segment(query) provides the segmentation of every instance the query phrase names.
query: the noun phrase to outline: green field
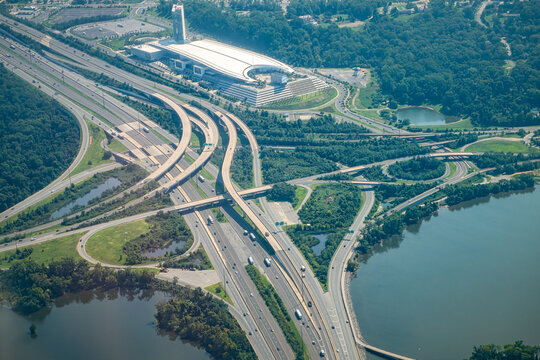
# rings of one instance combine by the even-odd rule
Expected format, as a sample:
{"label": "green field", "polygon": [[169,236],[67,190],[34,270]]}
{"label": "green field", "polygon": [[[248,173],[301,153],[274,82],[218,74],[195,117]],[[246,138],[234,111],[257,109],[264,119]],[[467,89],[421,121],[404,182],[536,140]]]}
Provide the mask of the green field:
{"label": "green field", "polygon": [[[18,249],[20,250],[29,249],[33,250],[31,254],[27,259],[35,260],[39,264],[48,264],[55,260],[59,260],[66,257],[75,259],[79,258],[76,248],[78,241],[85,233],[81,233],[58,238],[34,245]],[[0,253],[0,268],[8,268],[13,264],[21,260],[15,259],[10,262],[9,261],[10,256],[16,255],[16,250],[12,250]]]}
{"label": "green field", "polygon": [[121,265],[125,265],[126,257],[122,250],[124,244],[130,240],[148,232],[149,230],[149,224],[144,220],[137,221],[108,228],[98,232],[89,239],[86,245],[86,250],[89,255],[98,261],[110,264]]}
{"label": "green field", "polygon": [[205,288],[206,290],[210,292],[232,305],[233,304],[231,299],[223,287],[221,283],[216,283]]}
{"label": "green field", "polygon": [[112,150],[117,152],[120,153],[124,152],[128,150],[129,149],[120,142],[120,141],[115,138],[113,138],[109,144],[106,146]]}
{"label": "green field", "polygon": [[105,133],[102,129],[90,122],[86,121],[87,122],[90,134],[90,143],[86,152],[82,160],[78,166],[74,169],[70,176],[80,173],[96,166],[104,164],[110,162],[110,160],[104,160],[103,157],[106,151],[101,147],[101,143],[105,138]]}
{"label": "green field", "polygon": [[292,204],[291,204],[294,209],[294,210],[298,210],[303,200],[307,194],[308,190],[305,188],[301,186],[296,186],[295,191],[295,198]]}
{"label": "green field", "polygon": [[337,91],[333,86],[322,91],[288,99],[282,100],[266,105],[262,108],[266,109],[281,110],[295,110],[308,109],[320,106],[328,102],[333,99],[337,96]]}
{"label": "green field", "polygon": [[479,142],[471,145],[466,148],[465,147],[465,151],[474,152],[504,152],[519,153],[538,152],[537,150],[533,150],[522,142],[518,141],[496,140],[487,140],[485,141]]}

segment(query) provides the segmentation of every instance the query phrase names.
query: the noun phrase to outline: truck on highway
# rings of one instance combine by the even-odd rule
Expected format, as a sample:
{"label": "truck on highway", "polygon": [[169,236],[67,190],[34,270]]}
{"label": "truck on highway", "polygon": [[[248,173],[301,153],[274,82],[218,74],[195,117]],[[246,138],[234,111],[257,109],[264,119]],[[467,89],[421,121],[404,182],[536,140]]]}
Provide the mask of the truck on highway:
{"label": "truck on highway", "polygon": [[125,138],[120,134],[117,135],[118,139],[122,140]]}
{"label": "truck on highway", "polygon": [[321,349],[320,352],[320,357],[325,357],[325,353],[324,349]]}
{"label": "truck on highway", "polygon": [[255,264],[254,263],[254,261],[252,257],[250,257],[252,256],[248,257],[248,263],[251,265]]}
{"label": "truck on highway", "polygon": [[302,315],[299,309],[296,309],[295,311],[295,315],[298,320],[301,320],[302,319]]}
{"label": "truck on highway", "polygon": [[213,224],[213,220],[211,216],[208,216],[207,219],[207,224],[209,225]]}
{"label": "truck on highway", "polygon": [[198,178],[200,182],[204,182],[205,180],[205,179],[202,175],[198,175]]}
{"label": "truck on highway", "polygon": [[300,265],[302,266],[300,268],[303,273],[306,269],[304,265]]}
{"label": "truck on highway", "polygon": [[268,267],[270,267],[271,263],[271,260],[269,258],[265,258],[264,260],[264,264]]}
{"label": "truck on highway", "polygon": [[252,241],[256,241],[256,237],[254,233],[250,232],[252,233],[249,233],[249,237]]}
{"label": "truck on highway", "polygon": [[142,128],[144,132],[149,133],[149,129],[146,127],[144,127]]}

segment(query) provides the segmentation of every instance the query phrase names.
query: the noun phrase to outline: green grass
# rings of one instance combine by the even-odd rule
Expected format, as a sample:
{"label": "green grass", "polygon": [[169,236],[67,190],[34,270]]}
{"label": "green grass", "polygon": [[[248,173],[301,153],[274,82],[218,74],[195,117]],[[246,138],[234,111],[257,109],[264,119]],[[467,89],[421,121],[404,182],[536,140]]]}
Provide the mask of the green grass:
{"label": "green grass", "polygon": [[261,108],[267,109],[280,110],[295,110],[308,109],[320,106],[324,104],[337,97],[337,91],[333,86],[324,90],[318,92],[305,95],[288,99],[278,101],[267,105]]}
{"label": "green grass", "polygon": [[227,223],[228,221],[228,220],[223,213],[219,208],[212,208],[211,210],[214,215],[215,219],[220,223]]}
{"label": "green grass", "polygon": [[[246,265],[246,271],[247,271],[268,308],[276,320],[282,331],[287,341],[290,345],[297,359],[310,359],[305,345],[291,317],[278,294],[272,285],[264,275],[260,273],[256,267],[252,265]],[[308,316],[308,314],[304,314],[304,316]]]}
{"label": "green grass", "polygon": [[487,140],[485,141],[479,142],[471,145],[464,149],[469,152],[502,152],[521,153],[538,152],[538,150],[532,149],[526,145],[522,142],[515,141],[499,140]]}
{"label": "green grass", "polygon": [[377,110],[354,110],[354,112],[362,116],[379,121],[381,121],[385,122],[385,121],[380,115]]}
{"label": "green grass", "polygon": [[125,265],[126,257],[122,250],[124,244],[128,241],[148,232],[150,227],[150,225],[144,220],[141,220],[120,225],[105,229],[93,235],[88,241],[86,245],[86,250],[89,255],[98,261],[110,264],[121,265]]}
{"label": "green grass", "polygon": [[449,162],[448,165],[449,163],[450,171],[448,177],[452,177],[456,172],[457,171],[457,167],[455,163],[453,162]]}
{"label": "green grass", "polygon": [[208,196],[203,190],[203,189],[198,186],[196,182],[192,179],[189,180],[189,181],[202,198],[204,199],[208,198]]}
{"label": "green grass", "polygon": [[150,128],[150,131],[159,138],[166,144],[168,144],[170,145],[174,148],[176,148],[176,144],[174,144],[174,143],[159,132],[154,129],[155,128]]}
{"label": "green grass", "polygon": [[189,164],[193,164],[194,160],[191,156],[186,153],[184,154],[184,158]]}
{"label": "green grass", "polygon": [[232,305],[233,304],[231,299],[223,287],[221,283],[217,283],[204,288],[208,291],[225,301]]}
{"label": "green grass", "polygon": [[207,180],[211,180],[209,181],[215,180],[215,178],[209,171],[204,168],[200,171],[200,174]]}
{"label": "green grass", "polygon": [[109,144],[106,146],[112,150],[117,152],[120,153],[124,152],[128,150],[128,148],[115,138],[113,138]]}
{"label": "green grass", "polygon": [[[80,238],[85,234],[81,233],[58,238],[34,245],[29,246],[19,249],[33,249],[32,254],[27,258],[34,260],[39,264],[49,265],[53,260],[59,260],[66,257],[75,259],[79,258],[76,248]],[[0,254],[0,268],[8,268],[19,260],[14,260],[11,262],[7,262],[10,256],[16,253],[16,250],[10,250]]]}
{"label": "green grass", "polygon": [[308,191],[307,189],[301,186],[296,186],[295,191],[295,198],[292,204],[291,205],[293,206],[294,210],[298,210],[302,202],[306,195],[307,195]]}
{"label": "green grass", "polygon": [[100,144],[105,138],[105,132],[100,128],[89,121],[85,120],[87,122],[90,134],[90,143],[86,152],[82,160],[78,166],[74,169],[70,176],[80,173],[94,167],[110,162],[110,160],[102,160],[105,152]]}

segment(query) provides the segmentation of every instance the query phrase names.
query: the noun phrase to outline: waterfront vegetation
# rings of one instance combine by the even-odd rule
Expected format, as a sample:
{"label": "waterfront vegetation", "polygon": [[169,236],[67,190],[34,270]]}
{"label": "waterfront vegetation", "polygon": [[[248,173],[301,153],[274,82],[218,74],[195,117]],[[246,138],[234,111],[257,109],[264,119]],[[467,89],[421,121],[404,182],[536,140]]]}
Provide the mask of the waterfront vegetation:
{"label": "waterfront vegetation", "polygon": [[297,359],[309,359],[306,347],[291,317],[281,299],[272,285],[264,275],[259,272],[255,266],[251,265],[246,265],[246,270],[251,278],[269,310],[272,314],[280,327],[287,341],[291,347]]}
{"label": "waterfront vegetation", "polygon": [[[359,240],[360,244],[357,249],[361,254],[365,254],[371,246],[383,240],[395,235],[400,235],[406,226],[416,223],[423,218],[428,216],[436,212],[438,208],[437,204],[432,202],[428,202],[407,209],[404,213],[395,212],[384,218],[379,218],[373,223],[367,225],[363,230]],[[518,175],[509,180],[504,179],[496,183],[476,184],[471,182],[452,185],[447,186],[441,190],[442,194],[446,196],[445,203],[450,206],[458,204],[465,201],[472,200],[477,198],[509,191],[522,190],[534,186],[534,176],[531,174]],[[406,198],[410,198],[412,194],[408,194]]]}
{"label": "waterfront vegetation", "polygon": [[446,167],[445,163],[437,159],[425,157],[420,157],[418,158],[414,158],[410,160],[396,162],[388,167],[389,174],[400,179],[411,180],[430,180],[438,178],[444,175]]}
{"label": "waterfront vegetation", "polygon": [[[135,222],[124,224],[102,230],[91,237],[86,246],[88,254],[97,260],[108,264],[127,265],[134,265],[152,261],[156,262],[175,255],[180,255],[189,249],[193,242],[193,236],[182,216],[175,212],[164,213],[160,212],[158,214]],[[168,252],[162,257],[150,258],[143,253],[165,247],[174,242],[185,241],[184,247],[173,252]]]}
{"label": "waterfront vegetation", "polygon": [[42,189],[66,170],[77,154],[80,144],[80,129],[76,120],[69,112],[56,101],[41,92],[4,68],[0,65],[0,152],[1,156],[0,167],[0,213],[34,193]]}
{"label": "waterfront vegetation", "polygon": [[190,340],[200,345],[215,358],[227,360],[253,360],[257,358],[244,332],[230,313],[226,304],[207,293],[205,294],[200,288],[194,289],[176,287],[173,298],[167,301],[156,304],[157,311],[155,317],[159,328],[174,333],[184,340]]}
{"label": "waterfront vegetation", "polygon": [[471,160],[480,168],[482,169],[491,168],[495,168],[487,173],[491,175],[511,174],[539,169],[540,163],[537,161],[531,161],[540,159],[540,153],[536,154],[529,154],[497,153],[486,153]]}
{"label": "waterfront vegetation", "polygon": [[[346,231],[351,225],[362,205],[363,195],[360,187],[354,185],[342,183],[320,184],[314,189],[309,199],[298,213],[300,219],[304,225],[292,225],[286,227],[286,232],[305,257],[322,286],[326,290],[328,278],[328,268],[333,255],[341,242]],[[325,234],[327,238],[324,249],[317,256],[312,249],[321,241],[313,235]]]}
{"label": "waterfront vegetation", "polygon": [[73,293],[85,290],[109,290],[113,289],[134,290],[162,290],[172,295],[168,301],[156,304],[156,320],[159,329],[175,333],[184,340],[191,341],[202,347],[213,356],[225,359],[257,359],[245,334],[228,310],[226,305],[209,294],[205,294],[200,288],[194,289],[185,288],[166,282],[155,279],[151,270],[121,270],[105,268],[98,264],[91,269],[88,263],[67,258],[61,260],[51,262],[48,266],[38,265],[34,260],[26,260],[16,263],[8,270],[0,272],[0,295],[3,300],[8,300],[16,311],[25,314],[29,314],[50,305],[51,301],[67,293]]}
{"label": "waterfront vegetation", "polygon": [[203,247],[199,247],[197,250],[186,256],[178,258],[170,258],[164,261],[162,265],[167,268],[191,269],[204,270],[210,270],[214,269],[214,268]]}
{"label": "waterfront vegetation", "polygon": [[475,346],[472,354],[469,360],[536,360],[540,359],[540,346],[534,346],[526,345],[523,341],[519,340],[512,344],[507,344],[502,347],[494,344]]}
{"label": "waterfront vegetation", "polygon": [[[119,186],[105,191],[100,196],[90,200],[88,206],[95,204],[127,188],[136,183],[145,177],[147,173],[145,170],[134,164],[129,165],[93,175],[92,177],[77,184],[73,184],[65,189],[62,193],[53,196],[18,214],[14,217],[0,223],[0,233],[7,233],[42,224],[51,221],[51,214],[72,202],[86,195],[91,191],[104,183],[111,178],[118,179],[121,183]],[[101,205],[96,209],[90,210],[89,213],[96,215],[101,213],[97,209],[103,209],[105,205]],[[79,207],[74,207],[66,216],[82,209]],[[66,219],[64,219],[64,225],[75,223]],[[83,214],[76,218],[81,220],[85,217]]]}
{"label": "waterfront vegetation", "polygon": [[41,264],[47,265],[57,260],[65,258],[80,259],[76,249],[79,239],[85,234],[83,233],[65,236],[34,245],[22,247],[14,250],[5,251],[0,254],[0,269],[8,268],[25,259],[33,260],[38,264],[43,265]]}
{"label": "waterfront vegetation", "polygon": [[[173,203],[169,195],[159,192],[157,192],[152,196],[145,199],[141,202],[129,207],[124,207],[108,215],[87,221],[79,225],[79,228],[98,224],[130,216],[141,213],[164,208],[173,205]],[[122,200],[133,198],[137,198],[148,192],[150,190],[142,188],[145,190],[136,191],[124,196]],[[116,209],[116,207],[110,206],[110,203],[106,203],[95,209],[95,211],[100,213],[106,209]],[[86,213],[81,213],[81,217],[84,216],[90,218],[94,209],[93,209]],[[72,223],[79,223],[77,222],[75,217]]]}

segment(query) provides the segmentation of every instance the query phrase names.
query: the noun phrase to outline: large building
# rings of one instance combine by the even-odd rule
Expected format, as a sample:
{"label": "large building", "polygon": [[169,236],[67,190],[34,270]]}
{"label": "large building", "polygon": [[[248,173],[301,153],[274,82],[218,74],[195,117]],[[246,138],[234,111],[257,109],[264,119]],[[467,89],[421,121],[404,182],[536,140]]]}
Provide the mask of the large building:
{"label": "large building", "polygon": [[265,55],[208,39],[188,42],[186,36],[183,4],[174,5],[172,10],[173,26],[173,37],[171,38],[133,47],[132,54],[147,61],[155,61],[159,59],[174,71],[194,80],[206,82],[226,96],[241,100],[253,106],[261,106],[276,101],[320,91],[329,85],[318,78],[297,74],[292,67]]}

